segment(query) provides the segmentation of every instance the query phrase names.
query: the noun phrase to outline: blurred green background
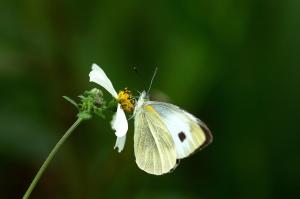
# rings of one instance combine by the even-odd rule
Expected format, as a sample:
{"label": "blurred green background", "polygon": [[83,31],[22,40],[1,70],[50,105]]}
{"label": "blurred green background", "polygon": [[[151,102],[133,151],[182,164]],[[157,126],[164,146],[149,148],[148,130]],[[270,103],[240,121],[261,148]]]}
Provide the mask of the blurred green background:
{"label": "blurred green background", "polygon": [[[295,0],[279,1],[260,0],[228,1],[215,0],[211,1],[139,1],[135,0],[123,1],[93,0],[89,1],[69,0],[46,0],[6,1],[0,3],[0,198],[20,198],[53,146],[75,119],[76,110],[60,96],[66,95],[75,98],[86,90],[98,86],[89,82],[88,75],[93,61],[103,67],[117,90],[128,86],[132,91],[147,89],[155,67],[160,68],[153,85],[153,92],[163,92],[171,102],[182,107],[202,119],[213,132],[214,142],[204,150],[183,161],[173,173],[157,177],[144,173],[135,164],[133,150],[133,122],[131,121],[125,149],[121,154],[114,150],[115,137],[109,123],[112,115],[105,120],[95,118],[82,124],[61,149],[32,194],[32,198],[107,198],[162,199],[201,198],[205,199],[224,198],[300,198],[300,192],[300,133],[299,129],[300,109],[300,38],[300,1]],[[138,75],[133,71],[133,67],[137,67]]]}

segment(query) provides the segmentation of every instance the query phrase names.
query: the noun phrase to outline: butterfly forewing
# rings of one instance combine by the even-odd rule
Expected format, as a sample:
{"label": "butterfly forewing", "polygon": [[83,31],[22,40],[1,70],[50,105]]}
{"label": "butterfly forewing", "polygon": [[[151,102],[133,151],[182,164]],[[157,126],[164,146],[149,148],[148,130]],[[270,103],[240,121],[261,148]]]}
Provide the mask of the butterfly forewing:
{"label": "butterfly forewing", "polygon": [[168,172],[176,166],[176,151],[173,139],[166,126],[160,118],[158,113],[150,106],[143,106],[140,110],[136,112],[135,119],[134,147],[135,154],[137,165],[143,170],[151,174],[160,175]]}
{"label": "butterfly forewing", "polygon": [[187,157],[197,150],[201,149],[207,145],[212,141],[212,136],[209,130],[203,122],[198,119],[194,116],[187,112],[174,105],[162,102],[148,101],[146,106],[151,106],[159,115],[162,121],[167,127],[169,132],[170,132],[176,147],[176,153],[177,159],[181,159]]}

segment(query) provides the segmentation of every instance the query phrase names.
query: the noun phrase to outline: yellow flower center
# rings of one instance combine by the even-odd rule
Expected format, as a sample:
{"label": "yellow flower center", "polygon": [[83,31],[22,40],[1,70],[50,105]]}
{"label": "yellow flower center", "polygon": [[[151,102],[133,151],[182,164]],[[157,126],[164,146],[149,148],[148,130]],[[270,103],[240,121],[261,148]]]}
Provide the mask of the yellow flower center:
{"label": "yellow flower center", "polygon": [[132,91],[130,91],[126,88],[123,90],[119,91],[117,100],[118,102],[121,106],[124,111],[128,112],[132,112],[134,108],[135,102],[135,100],[131,92]]}

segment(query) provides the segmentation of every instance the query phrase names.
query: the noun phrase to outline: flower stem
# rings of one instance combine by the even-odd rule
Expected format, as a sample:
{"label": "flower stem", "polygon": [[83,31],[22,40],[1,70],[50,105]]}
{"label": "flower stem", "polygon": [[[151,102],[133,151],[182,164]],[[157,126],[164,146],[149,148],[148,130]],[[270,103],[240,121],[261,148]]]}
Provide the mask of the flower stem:
{"label": "flower stem", "polygon": [[46,169],[58,150],[63,144],[66,140],[71,134],[78,126],[83,120],[84,119],[79,117],[74,123],[66,132],[63,136],[57,143],[52,150],[48,156],[32,181],[30,185],[24,195],[22,199],[26,199],[28,198],[35,187],[37,183]]}

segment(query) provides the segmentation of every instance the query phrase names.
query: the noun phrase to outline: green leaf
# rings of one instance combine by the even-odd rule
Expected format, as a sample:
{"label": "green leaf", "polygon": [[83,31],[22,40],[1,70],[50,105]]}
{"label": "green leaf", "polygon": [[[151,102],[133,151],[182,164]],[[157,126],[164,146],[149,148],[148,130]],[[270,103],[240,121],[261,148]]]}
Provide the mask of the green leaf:
{"label": "green leaf", "polygon": [[66,96],[62,96],[64,99],[72,104],[77,108],[78,108],[78,104],[72,99]]}
{"label": "green leaf", "polygon": [[80,112],[76,115],[83,120],[87,120],[92,118],[92,115],[88,112]]}

